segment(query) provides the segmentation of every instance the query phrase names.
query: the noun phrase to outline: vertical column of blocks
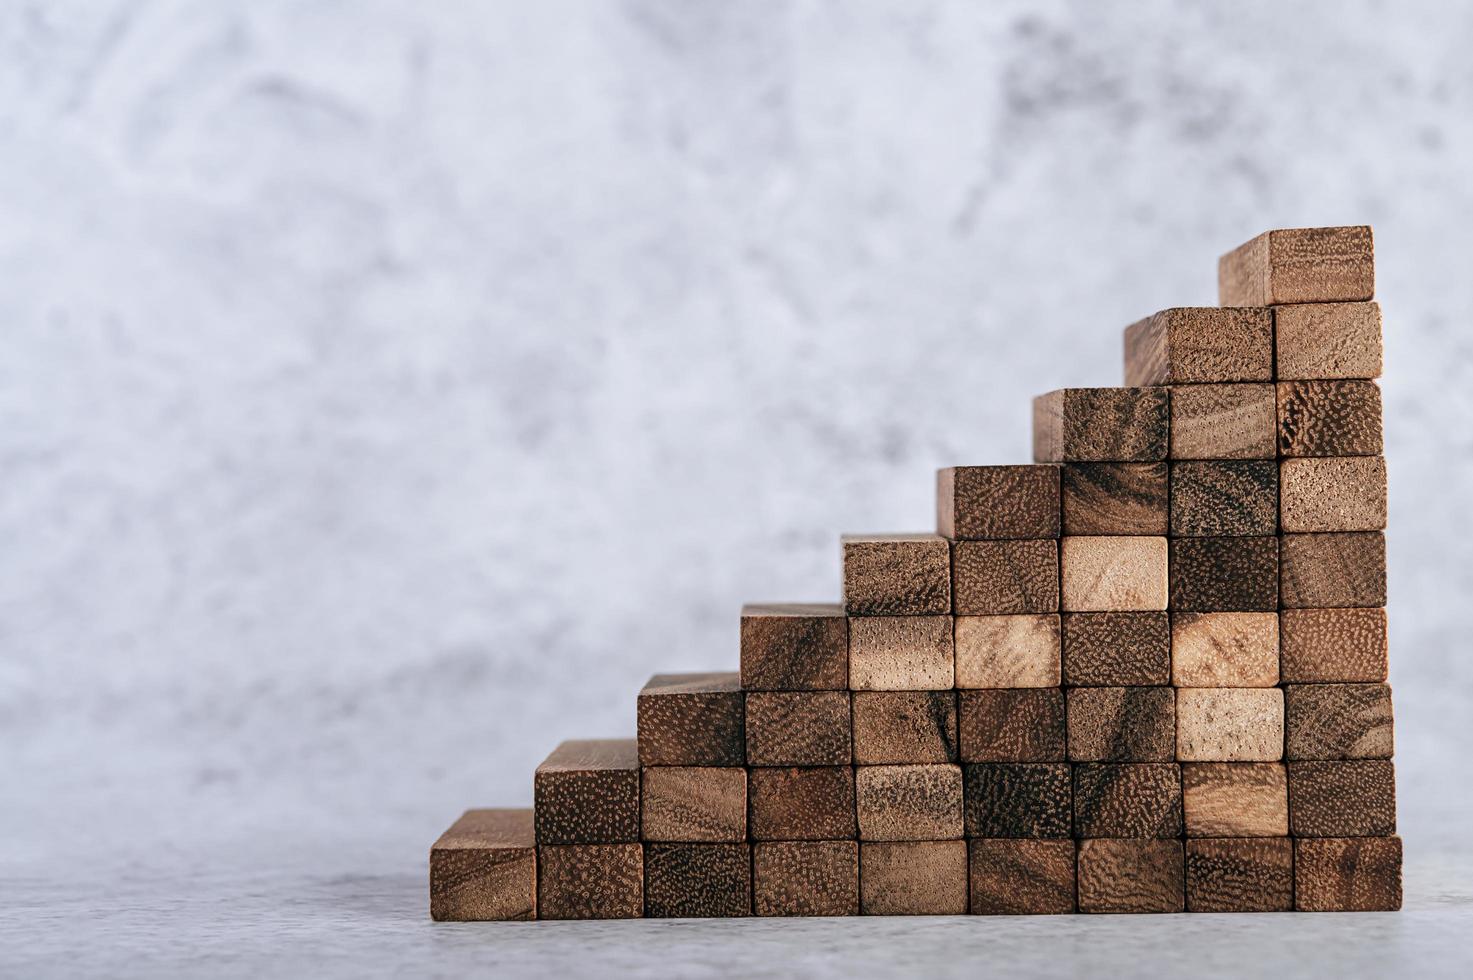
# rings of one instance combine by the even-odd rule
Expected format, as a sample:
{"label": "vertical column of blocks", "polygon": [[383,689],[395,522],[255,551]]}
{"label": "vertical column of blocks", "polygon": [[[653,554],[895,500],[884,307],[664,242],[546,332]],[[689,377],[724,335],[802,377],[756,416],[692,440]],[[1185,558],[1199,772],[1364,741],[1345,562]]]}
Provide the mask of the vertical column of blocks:
{"label": "vertical column of blocks", "polygon": [[637,743],[634,739],[569,741],[561,744],[537,769],[534,779],[538,917],[543,919],[637,917],[643,914],[643,850],[640,844],[640,778]]}

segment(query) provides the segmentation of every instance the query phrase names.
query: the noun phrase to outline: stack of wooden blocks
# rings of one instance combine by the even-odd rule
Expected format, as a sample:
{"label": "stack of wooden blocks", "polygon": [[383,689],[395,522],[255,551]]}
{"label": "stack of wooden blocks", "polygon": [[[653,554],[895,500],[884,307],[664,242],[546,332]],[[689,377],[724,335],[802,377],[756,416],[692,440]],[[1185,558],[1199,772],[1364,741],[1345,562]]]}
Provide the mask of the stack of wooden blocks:
{"label": "stack of wooden blocks", "polygon": [[1395,819],[1385,607],[1386,468],[1382,457],[1380,312],[1373,300],[1373,249],[1369,227],[1269,231],[1220,259],[1220,307],[1167,309],[1125,330],[1125,388],[1056,390],[1034,401],[1034,465],[957,467],[938,473],[938,534],[843,538],[844,604],[747,606],[742,612],[740,674],[656,675],[638,696],[638,739],[564,742],[536,771],[535,810],[471,810],[431,849],[431,914],[445,920],[776,915],[1392,910],[1401,906],[1401,851]]}

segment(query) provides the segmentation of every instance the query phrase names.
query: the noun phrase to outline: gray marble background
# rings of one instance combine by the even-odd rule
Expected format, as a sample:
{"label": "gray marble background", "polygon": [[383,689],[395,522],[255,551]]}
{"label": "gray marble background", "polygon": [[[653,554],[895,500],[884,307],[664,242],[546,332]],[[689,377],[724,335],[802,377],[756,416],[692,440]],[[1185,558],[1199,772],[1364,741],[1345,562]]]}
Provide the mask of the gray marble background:
{"label": "gray marble background", "polygon": [[[1468,912],[1466,813],[1470,801],[1469,478],[1473,470],[1473,180],[1473,8],[1440,2],[1279,4],[547,2],[33,2],[0,7],[0,728],[0,962],[18,973],[321,973],[333,965],[430,973],[512,961],[510,933],[433,930],[424,922],[423,869],[429,841],[466,805],[528,805],[531,768],[561,738],[632,733],[635,691],[653,671],[736,668],[740,602],[837,598],[839,532],[930,529],[937,466],[1027,460],[1030,396],[1056,386],[1120,384],[1120,328],[1159,307],[1214,303],[1216,255],[1268,226],[1373,223],[1386,332],[1393,670],[1409,906]],[[523,973],[569,937],[666,936],[677,950],[760,927],[745,931],[517,933]],[[820,968],[854,969],[824,931],[788,931]],[[1383,926],[1400,939],[1354,962],[1390,970],[1386,948],[1416,951],[1414,911]],[[737,962],[718,952],[679,971],[707,975]],[[610,955],[558,965],[653,967]]]}

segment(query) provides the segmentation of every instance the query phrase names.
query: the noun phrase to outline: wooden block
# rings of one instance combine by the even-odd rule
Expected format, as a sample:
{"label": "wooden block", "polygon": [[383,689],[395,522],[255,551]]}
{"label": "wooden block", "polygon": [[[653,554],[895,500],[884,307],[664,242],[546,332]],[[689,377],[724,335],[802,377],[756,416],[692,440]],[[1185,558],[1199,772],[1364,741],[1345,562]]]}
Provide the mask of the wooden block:
{"label": "wooden block", "polygon": [[1387,678],[1387,629],[1386,610],[1378,608],[1346,608],[1342,609],[1287,609],[1280,612],[1281,666],[1282,680],[1287,683],[1356,682],[1384,682]]}
{"label": "wooden block", "polygon": [[1178,385],[1185,383],[1270,381],[1273,376],[1273,311],[1249,306],[1240,308],[1222,307],[1195,307],[1164,309],[1126,328],[1124,335],[1124,379],[1127,386]]}
{"label": "wooden block", "polygon": [[740,641],[741,687],[747,691],[774,690],[841,690],[847,687],[848,663],[848,621],[841,604],[749,604],[742,608]]}
{"label": "wooden block", "polygon": [[1277,387],[1279,454],[1284,457],[1324,457],[1382,454],[1382,404],[1379,386],[1373,381],[1326,381],[1280,382]]}
{"label": "wooden block", "polygon": [[1287,837],[1272,838],[1201,839],[1186,841],[1186,909],[1193,912],[1260,912],[1291,911],[1294,901],[1293,842]]}
{"label": "wooden block", "polygon": [[1296,837],[1335,837],[1386,836],[1396,832],[1394,764],[1388,760],[1347,760],[1343,761],[1296,761],[1288,763],[1288,779],[1291,834]]}
{"label": "wooden block", "polygon": [[1279,488],[1279,466],[1274,460],[1206,460],[1171,463],[1171,535],[1179,537],[1206,537],[1272,535],[1278,532]]}
{"label": "wooden block", "polygon": [[1146,686],[1167,684],[1170,680],[1171,639],[1168,613],[1147,611],[1142,612],[1070,613],[1062,617],[1062,649],[1064,682],[1071,686]]}
{"label": "wooden block", "polygon": [[642,765],[739,766],[745,763],[743,697],[738,673],[663,674],[653,676],[637,698],[637,721],[639,760]]}
{"label": "wooden block", "polygon": [[667,842],[738,842],[747,839],[747,772],[741,768],[695,767],[651,767],[642,769],[642,805],[641,832],[644,840]]}
{"label": "wooden block", "polygon": [[855,813],[854,770],[847,766],[833,767],[773,769],[753,768],[748,775],[750,803],[750,833],[753,840],[814,840],[856,838],[858,833]]}
{"label": "wooden block", "polygon": [[1060,564],[1063,609],[1067,612],[1151,610],[1166,610],[1168,596],[1167,539],[1163,537],[1129,536],[1070,536],[1062,539]]}
{"label": "wooden block", "polygon": [[1174,762],[1176,746],[1175,693],[1170,687],[1089,687],[1072,689],[1068,693],[1068,757],[1070,761]]}
{"label": "wooden block", "polygon": [[643,847],[639,843],[538,845],[538,918],[547,920],[637,918],[644,914],[643,881]]}
{"label": "wooden block", "polygon": [[1174,460],[1210,459],[1274,459],[1277,455],[1277,414],[1275,385],[1266,384],[1214,384],[1178,386],[1172,389],[1170,458]]}
{"label": "wooden block", "polygon": [[1070,837],[1072,797],[1070,768],[1067,763],[1028,764],[983,763],[964,765],[964,824],[966,837],[1055,839]]}
{"label": "wooden block", "polygon": [[955,680],[958,688],[1025,688],[1058,686],[1061,678],[1061,631],[1059,614],[1051,614],[957,617],[954,624]]}
{"label": "wooden block", "polygon": [[973,839],[968,841],[969,851],[970,909],[973,914],[1069,914],[1075,910],[1075,843],[1070,840]]}
{"label": "wooden block", "polygon": [[862,691],[854,693],[853,714],[853,742],[854,762],[860,765],[954,763],[958,757],[957,713],[956,695],[953,691]]}
{"label": "wooden block", "polygon": [[1392,759],[1394,745],[1391,689],[1384,684],[1334,683],[1330,684],[1294,684],[1285,686],[1286,759],[1293,760]]}
{"label": "wooden block", "polygon": [[1060,481],[1058,467],[1053,465],[959,466],[938,470],[938,534],[951,539],[994,539],[1057,538],[1060,530]]}
{"label": "wooden block", "polygon": [[562,742],[535,771],[534,784],[536,838],[538,844],[622,843],[640,840],[640,785],[636,739],[610,739],[606,740],[574,740]]}
{"label": "wooden block", "polygon": [[757,843],[753,845],[753,871],[754,910],[757,916],[834,916],[857,915],[860,909],[858,843],[852,840]]}
{"label": "wooden block", "polygon": [[825,766],[848,765],[852,762],[850,696],[846,691],[807,691],[803,692],[753,692],[746,695],[746,763],[751,766]]}
{"label": "wooden block", "polygon": [[1372,230],[1368,225],[1318,228],[1280,229],[1262,233],[1219,259],[1219,296],[1222,306],[1268,306],[1284,304],[1367,301],[1374,293],[1374,251]]}
{"label": "wooden block", "polygon": [[1291,534],[1282,536],[1281,587],[1282,603],[1285,608],[1340,607],[1384,607],[1386,603],[1386,563],[1384,534],[1377,532],[1346,532],[1348,533]]}
{"label": "wooden block", "polygon": [[1181,538],[1170,540],[1170,608],[1173,612],[1276,611],[1279,605],[1279,539],[1275,537],[1252,537]]}
{"label": "wooden block", "polygon": [[950,616],[853,617],[850,624],[850,666],[849,687],[854,690],[930,690],[951,689],[954,683],[953,622]]}
{"label": "wooden block", "polygon": [[967,842],[957,840],[885,842],[862,842],[860,848],[861,911],[867,915],[960,915],[966,913],[968,902],[968,863]]}
{"label": "wooden block", "polygon": [[963,834],[962,806],[963,784],[961,769],[955,765],[885,765],[859,767],[855,771],[857,813],[860,839],[867,841],[943,840],[960,838]]}
{"label": "wooden block", "polygon": [[1308,912],[1335,911],[1397,911],[1402,906],[1402,842],[1398,836],[1375,837],[1308,839],[1295,841],[1294,881],[1296,910]]}
{"label": "wooden block", "polygon": [[959,692],[960,746],[961,759],[965,762],[1045,762],[1064,761],[1066,757],[1064,696],[1058,688],[1034,689],[1005,689],[963,690]]}
{"label": "wooden block", "polygon": [[869,536],[845,535],[842,539],[845,610],[852,616],[946,615],[951,613],[951,559],[949,542],[938,535],[911,534]]}
{"label": "wooden block", "polygon": [[1074,835],[1079,838],[1177,838],[1182,836],[1182,796],[1180,767],[1174,763],[1084,763],[1073,766]]}
{"label": "wooden block", "polygon": [[1283,763],[1188,763],[1182,765],[1184,814],[1186,835],[1192,838],[1239,837],[1282,837],[1289,833],[1287,771]]}
{"label": "wooden block", "polygon": [[1079,911],[1089,913],[1170,913],[1184,911],[1184,863],[1182,842],[1173,840],[1094,839],[1079,841],[1077,862]]}
{"label": "wooden block", "polygon": [[956,614],[976,616],[1056,613],[1059,609],[1058,564],[1058,542],[1050,539],[1005,541],[957,541],[954,546],[954,578]]}
{"label": "wooden block", "polygon": [[1160,387],[1060,389],[1037,397],[1033,403],[1033,442],[1035,462],[1149,462],[1167,459],[1169,425],[1168,390]]}
{"label": "wooden block", "polygon": [[1284,757],[1284,695],[1278,688],[1179,688],[1177,692],[1177,758],[1182,761],[1221,762],[1276,761]]}
{"label": "wooden block", "polygon": [[533,810],[529,809],[473,809],[465,812],[431,847],[429,884],[431,917],[437,921],[535,920],[537,871]]}
{"label": "wooden block", "polygon": [[1374,302],[1286,305],[1275,311],[1275,377],[1281,380],[1338,379],[1370,379],[1379,377],[1382,371],[1382,320],[1380,306]]}
{"label": "wooden block", "polygon": [[1066,464],[1062,467],[1061,484],[1062,506],[1062,533],[1068,535],[1165,535],[1168,529],[1168,466],[1165,462],[1137,463],[1102,462]]}
{"label": "wooden block", "polygon": [[645,916],[654,918],[741,917],[751,915],[751,848],[747,843],[650,843],[645,846],[644,862],[645,874]]}
{"label": "wooden block", "polygon": [[1270,612],[1185,613],[1172,616],[1172,684],[1178,687],[1202,688],[1217,687],[1234,688],[1271,687],[1279,684],[1279,615]]}
{"label": "wooden block", "polygon": [[1378,456],[1287,459],[1281,465],[1280,521],[1284,532],[1374,531],[1385,529],[1387,521],[1387,477],[1385,460]]}

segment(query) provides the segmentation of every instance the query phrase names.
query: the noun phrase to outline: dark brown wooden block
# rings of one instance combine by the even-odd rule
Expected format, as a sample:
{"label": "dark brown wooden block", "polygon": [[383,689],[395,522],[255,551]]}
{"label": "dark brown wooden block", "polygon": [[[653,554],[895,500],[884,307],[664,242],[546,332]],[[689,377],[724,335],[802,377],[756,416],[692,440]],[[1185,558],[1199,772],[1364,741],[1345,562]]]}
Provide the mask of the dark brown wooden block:
{"label": "dark brown wooden block", "polygon": [[1113,839],[1095,839],[1079,841],[1077,862],[1079,911],[1089,913],[1170,913],[1184,911],[1184,863],[1182,842],[1174,840]]}
{"label": "dark brown wooden block", "polygon": [[959,541],[954,544],[954,578],[956,614],[969,616],[1055,613],[1059,609],[1058,541],[1051,539],[1005,541]]}
{"label": "dark brown wooden block", "polygon": [[1058,688],[965,690],[959,691],[960,747],[961,759],[965,762],[1047,762],[1064,761],[1066,757],[1064,695]]}
{"label": "dark brown wooden block", "polygon": [[1282,604],[1285,608],[1382,607],[1386,604],[1386,560],[1384,535],[1378,531],[1316,534],[1290,534],[1282,536],[1281,581]]}
{"label": "dark brown wooden block", "polygon": [[1080,838],[1173,838],[1182,836],[1182,800],[1180,767],[1173,763],[1086,763],[1073,766],[1074,834]]}
{"label": "dark brown wooden block", "polygon": [[742,608],[740,637],[741,687],[747,691],[774,690],[842,690],[847,686],[848,664],[848,621],[841,604],[749,604]]}
{"label": "dark brown wooden block", "polygon": [[1060,487],[1058,467],[1053,465],[959,466],[938,470],[938,534],[951,539],[992,539],[1057,538],[1060,530]]}
{"label": "dark brown wooden block", "polygon": [[853,741],[854,763],[863,765],[953,763],[958,759],[957,712],[956,694],[952,691],[891,691],[875,692],[859,691],[853,695]]}
{"label": "dark brown wooden block", "polygon": [[750,833],[753,840],[814,840],[856,838],[858,833],[855,813],[854,770],[848,766],[832,767],[772,769],[756,768],[749,771]]}
{"label": "dark brown wooden block", "polygon": [[1147,611],[1141,612],[1072,613],[1062,616],[1063,681],[1069,686],[1141,686],[1169,684],[1171,665],[1171,638],[1169,617],[1166,612]]}
{"label": "dark brown wooden block", "polygon": [[1398,836],[1349,838],[1310,839],[1295,841],[1295,908],[1300,911],[1397,911],[1402,906],[1402,842]]}
{"label": "dark brown wooden block", "polygon": [[1344,761],[1297,761],[1288,763],[1289,804],[1291,834],[1296,837],[1335,837],[1386,836],[1396,832],[1396,819],[1394,764],[1389,760],[1348,760]]}
{"label": "dark brown wooden block", "polygon": [[751,766],[824,766],[847,765],[852,761],[850,695],[843,691],[814,691],[810,692],[753,692],[746,695],[746,761]]}
{"label": "dark brown wooden block", "polygon": [[437,921],[531,920],[536,918],[537,869],[533,812],[529,809],[477,809],[467,811],[436,841],[431,850],[429,884],[431,917]]}
{"label": "dark brown wooden block", "polygon": [[1071,836],[1071,770],[1067,763],[1028,764],[1000,763],[964,765],[964,823],[966,837],[1011,838],[1063,838]]}
{"label": "dark brown wooden block", "polygon": [[1386,610],[1378,608],[1344,608],[1340,609],[1287,609],[1280,612],[1281,673],[1285,683],[1351,682],[1384,682],[1387,678],[1387,629]]}
{"label": "dark brown wooden block", "polygon": [[846,535],[842,538],[845,610],[852,616],[946,615],[952,611],[950,542],[938,535],[914,534],[868,536]]}
{"label": "dark brown wooden block", "polygon": [[1077,762],[1174,762],[1176,746],[1175,693],[1171,687],[1090,687],[1071,689],[1068,693],[1068,759]]}
{"label": "dark brown wooden block", "polygon": [[1066,464],[1062,468],[1062,533],[1069,535],[1165,535],[1168,528],[1168,465],[1163,462],[1140,463],[1102,462]]}
{"label": "dark brown wooden block", "polygon": [[1169,426],[1168,391],[1162,387],[1060,389],[1037,397],[1033,403],[1033,442],[1035,462],[1149,462],[1167,459]]}
{"label": "dark brown wooden block", "polygon": [[656,918],[740,917],[751,915],[751,849],[747,843],[650,843],[645,845],[644,863],[645,873],[645,916]]}
{"label": "dark brown wooden block", "polygon": [[1279,604],[1279,538],[1265,537],[1208,537],[1172,539],[1170,543],[1170,607],[1171,611],[1276,611]]}
{"label": "dark brown wooden block", "polygon": [[643,847],[637,843],[610,844],[538,845],[538,919],[591,919],[638,918],[644,914],[643,883]]}
{"label": "dark brown wooden block", "polygon": [[1280,523],[1285,532],[1371,531],[1385,529],[1387,521],[1387,476],[1385,460],[1378,456],[1285,459],[1282,463],[1280,471]]}
{"label": "dark brown wooden block", "polygon": [[960,688],[999,688],[1054,687],[1060,684],[1060,619],[1058,614],[1051,614],[957,617],[954,625],[956,686]]}
{"label": "dark brown wooden block", "polygon": [[1275,310],[1276,355],[1276,377],[1280,380],[1334,379],[1369,379],[1379,377],[1382,371],[1382,320],[1380,308],[1375,302],[1287,305]]}
{"label": "dark brown wooden block", "polygon": [[1182,765],[1184,822],[1187,836],[1193,838],[1239,837],[1282,837],[1289,833],[1287,774],[1284,763],[1187,763]]}
{"label": "dark brown wooden block", "polygon": [[1126,328],[1124,335],[1124,379],[1127,386],[1178,385],[1185,383],[1271,381],[1273,374],[1273,319],[1271,310],[1249,306],[1240,308],[1224,307],[1193,307],[1164,309]]}
{"label": "dark brown wooden block", "polygon": [[534,778],[536,840],[538,844],[613,843],[636,842],[640,839],[640,785],[636,739],[566,740],[537,768]]}
{"label": "dark brown wooden block", "polygon": [[1177,692],[1177,758],[1182,761],[1207,762],[1245,762],[1276,761],[1283,758],[1284,736],[1284,702],[1282,692],[1277,688],[1179,688]]}
{"label": "dark brown wooden block", "polygon": [[1213,459],[1274,459],[1277,455],[1277,414],[1275,385],[1265,384],[1212,384],[1176,386],[1171,393],[1171,435],[1170,456],[1172,460]]}
{"label": "dark brown wooden block", "polygon": [[963,790],[961,769],[955,765],[888,765],[884,766],[863,766],[855,769],[856,803],[860,839],[868,841],[941,840],[960,838],[963,834],[962,806]]}
{"label": "dark brown wooden block", "polygon": [[747,771],[741,768],[695,767],[651,767],[642,769],[641,799],[642,803],[641,832],[644,840],[667,842],[743,842],[747,836]]}
{"label": "dark brown wooden block", "polygon": [[1193,912],[1267,912],[1292,910],[1294,900],[1293,842],[1287,837],[1270,838],[1201,839],[1186,841],[1186,909]]}
{"label": "dark brown wooden block", "polygon": [[1075,910],[1075,842],[1070,840],[969,839],[970,911],[974,914],[1068,914]]}
{"label": "dark brown wooden block", "polygon": [[1279,455],[1286,457],[1316,457],[1378,455],[1382,454],[1382,402],[1379,386],[1373,381],[1292,381],[1277,384]]}
{"label": "dark brown wooden block", "polygon": [[738,673],[664,674],[653,676],[637,698],[637,721],[639,760],[642,765],[739,766],[745,763],[743,699]]}
{"label": "dark brown wooden block", "polygon": [[968,902],[968,865],[967,842],[959,840],[864,842],[860,845],[861,912],[868,915],[958,915],[966,913]]}
{"label": "dark brown wooden block", "polygon": [[758,843],[753,845],[754,912],[760,916],[841,916],[858,914],[860,909],[859,888],[859,844],[852,840]]}
{"label": "dark brown wooden block", "polygon": [[1279,508],[1278,463],[1272,460],[1202,460],[1171,463],[1171,535],[1181,537],[1207,537],[1269,535],[1277,533]]}
{"label": "dark brown wooden block", "polygon": [[1393,717],[1391,691],[1386,684],[1333,684],[1287,684],[1285,693],[1286,759],[1295,760],[1390,759],[1393,754]]}
{"label": "dark brown wooden block", "polygon": [[1271,687],[1279,683],[1279,616],[1272,612],[1237,612],[1191,613],[1183,612],[1172,615],[1172,684],[1178,687]]}
{"label": "dark brown wooden block", "polygon": [[952,688],[954,682],[953,621],[951,616],[870,616],[852,618],[850,626],[850,663],[849,688],[856,690],[935,690]]}
{"label": "dark brown wooden block", "polygon": [[1268,306],[1282,304],[1370,301],[1374,291],[1374,251],[1372,229],[1366,225],[1319,228],[1282,229],[1265,232],[1221,257],[1219,264],[1219,296],[1222,306]]}
{"label": "dark brown wooden block", "polygon": [[1152,536],[1068,536],[1060,541],[1061,606],[1066,612],[1160,610],[1166,609],[1168,597],[1167,538]]}

